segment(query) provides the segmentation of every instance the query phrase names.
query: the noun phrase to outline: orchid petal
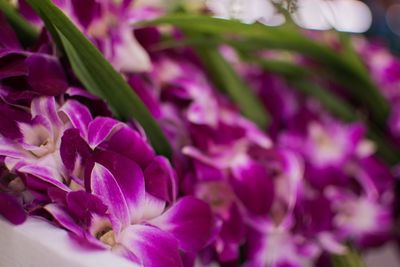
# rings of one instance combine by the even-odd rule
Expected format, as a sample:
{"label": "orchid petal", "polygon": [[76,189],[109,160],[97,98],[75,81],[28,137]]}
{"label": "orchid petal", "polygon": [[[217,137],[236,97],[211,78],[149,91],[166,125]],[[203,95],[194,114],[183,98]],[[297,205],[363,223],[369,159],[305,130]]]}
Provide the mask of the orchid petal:
{"label": "orchid petal", "polygon": [[0,192],[0,215],[1,215],[7,219],[7,220],[16,225],[21,224],[26,220],[27,216],[22,206],[17,200],[15,197],[6,193]]}
{"label": "orchid petal", "polygon": [[208,242],[212,235],[214,228],[214,219],[209,205],[202,201],[192,197],[185,197],[181,199],[161,216],[149,222],[154,225],[155,225],[161,229],[170,233],[178,240],[180,248],[188,252],[196,252],[203,248]]}
{"label": "orchid petal", "polygon": [[161,111],[161,107],[160,103],[154,93],[154,90],[151,90],[151,89],[139,75],[132,75],[129,79],[128,83],[135,91],[143,102],[148,108],[152,114],[155,118],[160,118],[162,113]]}
{"label": "orchid petal", "polygon": [[[28,113],[19,109],[17,109],[7,104],[0,102],[0,116],[3,120],[0,120],[0,136],[2,135],[7,138],[13,139],[13,140],[21,138],[21,134],[18,127],[17,122],[29,122],[31,119],[31,115]],[[0,90],[0,96],[1,94],[1,88]]]}
{"label": "orchid petal", "polygon": [[7,22],[5,15],[1,14],[0,15],[0,47],[5,48],[7,48],[20,49],[20,45],[16,35],[13,29]]}
{"label": "orchid petal", "polygon": [[124,230],[119,241],[122,244],[138,257],[144,266],[155,267],[183,267],[182,261],[179,253],[178,244],[175,238],[166,232],[152,226],[138,225],[131,225]]}
{"label": "orchid petal", "polygon": [[100,215],[104,215],[107,211],[107,207],[103,203],[97,196],[84,191],[75,191],[67,194],[66,199],[67,204],[70,212],[82,220],[85,218],[90,218],[90,213],[95,213]]}
{"label": "orchid petal", "polygon": [[103,142],[104,141],[116,130],[118,126],[122,126],[123,125],[119,122],[113,119],[104,117],[98,117],[93,121],[89,124],[88,133],[88,142],[91,148],[93,149]]}
{"label": "orchid petal", "polygon": [[56,58],[45,54],[33,54],[26,59],[26,63],[28,68],[28,73],[27,80],[34,90],[38,92],[42,95],[47,95],[54,96],[59,95],[65,92],[68,88],[68,84],[65,76],[64,71],[61,65]]}
{"label": "orchid petal", "polygon": [[164,212],[166,206],[166,202],[160,199],[155,197],[150,194],[146,193],[144,203],[143,203],[141,208],[142,220],[150,220],[159,216]]}
{"label": "orchid petal", "polygon": [[96,0],[88,0],[84,1],[76,0],[71,0],[71,2],[74,14],[78,20],[81,25],[85,28],[89,27],[90,23],[95,19],[97,12],[101,6],[100,5]]}
{"label": "orchid petal", "polygon": [[33,99],[31,105],[31,111],[32,117],[36,117],[36,116],[40,115],[49,119],[51,123],[52,124],[56,125],[58,128],[61,124],[61,121],[58,115],[57,110],[57,105],[55,100],[54,97],[39,97]]}
{"label": "orchid petal", "polygon": [[123,40],[120,40],[114,44],[114,57],[112,60],[114,67],[119,70],[125,72],[134,72],[149,71],[152,67],[149,55],[147,53],[144,49],[138,42],[135,38],[133,34],[133,30],[129,27],[124,26],[120,28],[119,37]]}
{"label": "orchid petal", "polygon": [[31,123],[18,122],[18,126],[23,137],[22,140],[22,147],[26,150],[33,153],[36,157],[41,157],[51,152],[55,149],[53,128],[48,119],[40,115],[38,115],[33,119]]}
{"label": "orchid petal", "polygon": [[121,231],[122,227],[129,225],[130,221],[128,207],[121,188],[118,184],[111,172],[102,165],[95,163],[91,176],[91,186],[92,192],[100,198],[108,207],[108,212],[111,216],[114,228],[114,230],[118,233]]}
{"label": "orchid petal", "polygon": [[44,207],[44,209],[50,213],[57,223],[59,223],[61,226],[70,231],[78,236],[83,236],[83,230],[73,219],[67,212],[60,207],[55,204],[49,204]]}
{"label": "orchid petal", "polygon": [[98,100],[99,98],[93,95],[87,91],[84,90],[78,87],[71,87],[67,90],[66,94],[70,95],[68,96],[72,96],[83,97],[92,100]]}
{"label": "orchid petal", "polygon": [[123,127],[110,137],[107,143],[107,149],[119,153],[128,158],[139,164],[144,169],[151,161],[155,155],[154,151],[147,141],[136,131],[127,127]]}
{"label": "orchid petal", "polygon": [[146,191],[154,196],[169,202],[173,201],[175,199],[177,192],[177,179],[173,169],[168,160],[163,157],[157,156],[153,160],[145,170],[144,172],[146,187]]}
{"label": "orchid petal", "polygon": [[82,160],[83,164],[87,158],[92,154],[90,148],[85,141],[81,136],[78,129],[71,128],[65,131],[61,139],[60,151],[60,155],[63,163],[67,170],[72,171],[77,168],[81,166],[77,166],[77,159],[79,156]]}
{"label": "orchid petal", "polygon": [[16,144],[7,139],[1,135],[0,136],[0,155],[3,156],[15,158],[22,158],[27,155],[26,154],[23,149]]}
{"label": "orchid petal", "polygon": [[283,171],[285,175],[284,179],[286,184],[283,186],[286,190],[282,193],[281,197],[287,201],[288,209],[290,213],[293,210],[297,200],[298,195],[301,191],[302,181],[304,173],[304,168],[303,163],[298,155],[290,151],[282,150],[281,153],[283,160]]}
{"label": "orchid petal", "polygon": [[130,214],[130,221],[133,222],[138,221],[142,217],[143,203],[145,200],[145,185],[142,171],[136,163],[129,159],[116,153],[107,151],[97,151],[95,155],[95,161],[99,163],[110,171],[113,177],[119,186]]}
{"label": "orchid petal", "polygon": [[62,106],[60,110],[68,117],[74,127],[75,128],[79,129],[80,133],[83,138],[86,138],[88,134],[88,128],[89,124],[92,120],[92,117],[87,107],[74,100],[69,100]]}
{"label": "orchid petal", "polygon": [[28,164],[18,168],[17,170],[22,173],[29,174],[36,177],[37,178],[55,186],[61,189],[66,191],[70,191],[71,189],[61,182],[63,180],[61,176],[58,172],[53,170],[51,167],[36,165],[30,164]]}
{"label": "orchid petal", "polygon": [[[140,264],[139,263],[141,262],[133,252],[126,248],[122,245],[114,245],[116,246],[112,247],[112,252],[118,255],[127,259],[131,262]],[[137,266],[139,266],[138,264]],[[142,266],[141,264],[140,266]]]}
{"label": "orchid petal", "polygon": [[239,198],[243,203],[250,213],[254,215],[264,215],[268,213],[272,204],[274,197],[274,186],[272,178],[268,174],[266,168],[257,162],[252,161],[247,164],[242,166],[235,167],[233,170],[234,177],[233,182],[233,186],[236,193]]}
{"label": "orchid petal", "polygon": [[4,78],[23,76],[27,74],[27,67],[25,61],[25,56],[21,54],[17,53],[11,53],[2,57],[0,54],[0,79],[6,79]]}

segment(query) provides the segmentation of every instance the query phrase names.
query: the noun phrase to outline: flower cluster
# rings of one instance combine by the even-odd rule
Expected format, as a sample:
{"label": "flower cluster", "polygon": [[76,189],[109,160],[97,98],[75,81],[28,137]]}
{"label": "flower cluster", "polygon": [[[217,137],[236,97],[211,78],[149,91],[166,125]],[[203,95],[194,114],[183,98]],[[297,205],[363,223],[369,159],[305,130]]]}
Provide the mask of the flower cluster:
{"label": "flower cluster", "polygon": [[[272,117],[271,125],[265,131],[239,113],[239,109],[210,82],[205,70],[192,50],[184,48],[157,50],[163,32],[153,27],[136,29],[132,26],[135,21],[153,18],[165,12],[156,8],[134,7],[132,1],[94,1],[54,0],[129,83],[159,123],[173,149],[172,160],[156,154],[139,125],[134,122],[124,123],[112,118],[106,103],[81,88],[68,64],[60,60],[45,29],[34,48],[23,49],[4,18],[0,17],[0,78],[0,159],[1,165],[0,188],[0,214],[15,224],[21,223],[29,216],[38,216],[50,221],[69,232],[79,242],[94,248],[108,249],[144,267],[209,265],[269,267],[300,266],[331,266],[325,259],[328,254],[346,254],[348,242],[360,249],[371,248],[390,240],[392,233],[392,213],[394,180],[390,168],[375,153],[375,144],[366,137],[366,127],[362,122],[346,123],[331,116],[317,100],[300,94],[282,79],[256,66],[244,63],[227,50],[222,53],[253,90]],[[386,96],[393,104],[393,133],[397,134],[400,128],[397,124],[397,60],[379,52],[373,53],[365,46],[359,49],[371,57],[367,65]],[[27,19],[39,26],[43,24],[24,1],[19,0],[19,10]]]}
{"label": "flower cluster", "polygon": [[[270,75],[261,74],[265,80],[259,84],[259,93],[266,106],[271,108],[274,118],[280,118],[274,122],[275,139],[278,146],[294,150],[301,155],[304,163],[304,174],[302,184],[302,191],[296,203],[294,224],[292,228],[304,235],[308,240],[314,238],[319,247],[331,253],[343,253],[346,241],[350,240],[362,248],[380,245],[391,238],[393,194],[394,181],[390,168],[380,159],[375,154],[375,144],[366,138],[366,127],[359,122],[347,124],[330,117],[316,101],[310,98],[301,98],[278,78]],[[269,93],[261,88],[269,85]],[[277,99],[281,105],[272,104]]]}
{"label": "flower cluster", "polygon": [[209,203],[221,224],[219,233],[213,245],[201,255],[204,262],[215,261],[222,263],[238,262],[243,244],[246,252],[246,265],[251,266],[303,266],[307,264],[322,264],[325,253],[342,254],[346,252],[346,243],[349,239],[362,248],[378,245],[390,239],[392,221],[393,179],[389,168],[374,155],[376,146],[365,137],[365,128],[361,123],[345,124],[329,116],[314,99],[305,99],[295,93],[278,77],[252,67],[238,66],[264,102],[273,118],[269,136],[261,131],[252,123],[239,115],[237,110],[209,84],[203,71],[187,51],[178,56],[175,50],[174,54],[165,53],[157,56],[151,78],[151,83],[132,77],[136,88],[147,88],[148,93],[145,97],[159,116],[176,150],[176,166],[180,166],[181,186],[185,193],[194,195]]}
{"label": "flower cluster", "polygon": [[[6,43],[1,47],[2,61],[9,64],[1,78],[2,86],[2,113],[6,123],[1,125],[0,152],[3,167],[0,196],[2,200],[0,213],[14,223],[22,223],[27,215],[48,218],[72,233],[75,238],[94,247],[109,249],[143,266],[181,266],[192,259],[212,238],[214,229],[214,219],[208,204],[190,196],[178,198],[177,182],[175,171],[166,158],[156,155],[143,134],[133,125],[128,125],[101,114],[93,118],[90,108],[82,103],[89,101],[93,104],[100,101],[81,89],[69,86],[63,69],[57,58],[45,51],[25,51]],[[102,111],[96,105],[92,105],[93,113]],[[12,33],[3,20],[4,27]]]}
{"label": "flower cluster", "polygon": [[367,42],[361,39],[356,42],[356,47],[361,55],[373,78],[379,86],[379,88],[384,96],[389,102],[391,106],[391,113],[388,124],[390,132],[397,141],[400,133],[400,117],[399,102],[400,98],[399,91],[399,78],[398,71],[400,64],[399,59],[393,56],[385,47],[380,44]]}

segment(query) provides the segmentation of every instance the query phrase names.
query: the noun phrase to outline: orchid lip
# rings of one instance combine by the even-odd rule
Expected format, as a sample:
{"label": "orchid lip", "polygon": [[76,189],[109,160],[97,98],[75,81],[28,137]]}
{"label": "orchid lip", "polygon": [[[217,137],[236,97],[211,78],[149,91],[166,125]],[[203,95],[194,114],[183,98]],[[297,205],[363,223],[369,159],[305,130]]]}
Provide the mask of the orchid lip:
{"label": "orchid lip", "polygon": [[109,228],[106,228],[100,232],[96,234],[96,238],[103,242],[104,243],[112,247],[116,245],[117,243],[115,237],[114,230],[113,232],[112,228],[108,227]]}

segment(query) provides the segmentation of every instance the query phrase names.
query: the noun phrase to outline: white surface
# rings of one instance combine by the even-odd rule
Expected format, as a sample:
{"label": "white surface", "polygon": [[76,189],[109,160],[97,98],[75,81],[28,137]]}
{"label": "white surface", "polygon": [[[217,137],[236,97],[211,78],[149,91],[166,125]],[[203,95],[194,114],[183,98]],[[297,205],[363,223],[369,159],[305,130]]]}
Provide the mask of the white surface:
{"label": "white surface", "polygon": [[55,227],[45,221],[39,219],[31,218],[25,223],[19,226],[12,225],[0,218],[0,267],[135,267],[136,265],[116,255],[109,251],[102,251],[82,250],[75,244],[71,240],[66,231]]}
{"label": "white surface", "polygon": [[398,253],[398,251],[395,245],[396,244],[390,244],[380,249],[375,250],[370,253],[366,255],[365,260],[367,267],[399,267],[400,265],[400,259]]}
{"label": "white surface", "polygon": [[[135,267],[138,266],[108,251],[83,251],[78,249],[68,236],[64,230],[57,228],[42,220],[31,218],[24,224],[19,226],[12,225],[0,218],[0,267]],[[367,267],[400,267],[400,260],[394,245],[389,245],[381,249],[376,250],[366,256],[365,259]]]}
{"label": "white surface", "polygon": [[357,0],[337,0],[333,1],[319,0],[298,0],[297,5],[298,8],[294,14],[294,21],[300,26],[307,29],[326,30],[333,28],[339,31],[348,32],[361,33],[367,31],[370,27],[372,23],[372,15],[371,11],[367,5],[361,1]]}

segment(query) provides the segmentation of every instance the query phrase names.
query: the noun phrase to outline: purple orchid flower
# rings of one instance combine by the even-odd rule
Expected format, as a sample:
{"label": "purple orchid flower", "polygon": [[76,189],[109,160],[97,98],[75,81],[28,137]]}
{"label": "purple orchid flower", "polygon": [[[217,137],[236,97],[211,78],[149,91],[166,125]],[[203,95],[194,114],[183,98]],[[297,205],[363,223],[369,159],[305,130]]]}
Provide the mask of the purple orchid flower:
{"label": "purple orchid flower", "polygon": [[7,103],[13,103],[18,100],[22,100],[28,97],[29,101],[33,96],[44,95],[55,96],[63,93],[67,90],[68,86],[63,68],[56,57],[49,53],[43,48],[44,44],[38,44],[39,48],[31,51],[22,49],[18,41],[14,32],[8,24],[2,14],[0,14],[0,26],[2,29],[0,36],[0,63],[2,67],[0,69],[0,98]]}
{"label": "purple orchid flower", "polygon": [[[153,150],[142,135],[124,124],[110,118],[100,117],[93,120],[89,111],[86,107],[75,100],[68,100],[60,105],[51,97],[34,98],[31,105],[32,119],[28,122],[18,122],[20,137],[14,139],[1,135],[1,152],[6,166],[10,172],[23,177],[25,190],[30,191],[60,225],[78,237],[98,247],[109,248],[137,263],[146,266],[182,266],[211,240],[214,229],[214,219],[208,204],[192,197],[185,197],[177,201],[176,177],[172,167],[165,158],[156,156]],[[10,218],[7,208],[8,203],[15,203],[8,201],[3,203],[1,213],[19,224],[21,216],[16,213]],[[161,244],[156,247],[155,242]]]}
{"label": "purple orchid flower", "polygon": [[12,223],[17,225],[22,223],[26,221],[27,215],[22,205],[18,202],[17,198],[13,196],[3,192],[0,192],[0,214]]}
{"label": "purple orchid flower", "polygon": [[31,107],[31,111],[32,119],[28,122],[19,122],[18,126],[21,137],[16,139],[11,139],[6,136],[0,135],[1,148],[0,154],[5,157],[4,161],[6,166],[11,172],[16,173],[25,174],[37,177],[64,190],[68,190],[68,183],[65,179],[68,177],[65,168],[62,163],[60,152],[61,141],[65,130],[72,127],[79,129],[82,136],[87,136],[85,126],[91,119],[91,115],[87,108],[76,101],[72,100],[67,101],[60,107],[53,97],[40,97],[32,100]]}
{"label": "purple orchid flower", "polygon": [[[270,232],[266,231],[265,225],[271,224],[271,217],[255,221],[249,228],[255,230],[255,239],[249,237],[250,263],[256,266],[275,264],[286,266],[302,266],[306,264],[316,265],[316,260],[327,252],[331,254],[345,254],[345,242],[350,239],[361,247],[369,247],[381,244],[389,240],[390,226],[392,222],[390,209],[393,203],[393,177],[388,166],[381,165],[374,154],[376,146],[364,137],[366,129],[359,123],[345,124],[327,116],[317,101],[299,95],[280,78],[244,63],[228,53],[227,57],[260,96],[267,108],[274,115],[270,132],[278,147],[287,148],[300,154],[305,164],[304,177],[300,183],[292,213],[286,213],[285,223],[280,225],[289,245],[281,244],[276,247],[282,246],[285,251],[290,247],[295,251],[291,260],[283,256],[279,259],[267,258],[267,240],[271,241],[269,248],[275,244],[269,238]],[[303,240],[299,243],[314,246],[314,253],[307,255],[300,253],[297,239]],[[363,210],[372,210],[368,215],[363,214]],[[279,212],[271,212],[276,216]],[[383,70],[377,67],[377,71]],[[275,256],[279,258],[279,252]]]}
{"label": "purple orchid flower", "polygon": [[314,121],[308,122],[306,129],[306,136],[299,134],[295,131],[281,134],[279,142],[288,147],[301,151],[304,156],[311,162],[309,163],[316,168],[338,167],[342,166],[353,157],[361,156],[362,157],[368,156],[374,152],[374,146],[370,141],[362,139],[365,131],[363,126],[357,123],[350,125],[345,125],[328,118],[321,120],[321,122]]}
{"label": "purple orchid flower", "polygon": [[399,72],[400,60],[389,52],[383,45],[372,42],[368,42],[363,39],[356,39],[354,42],[358,52],[362,57],[371,74],[378,87],[391,105],[391,112],[388,123],[388,128],[395,139],[398,140],[400,133],[400,113],[399,106],[400,102],[399,85],[400,74]]}
{"label": "purple orchid flower", "polygon": [[319,253],[319,248],[315,243],[311,242],[299,234],[294,234],[286,229],[272,226],[264,225],[265,230],[261,232],[257,231],[251,232],[249,238],[249,249],[248,260],[244,266],[252,267],[261,266],[288,266],[293,267],[312,266],[313,260]]}
{"label": "purple orchid flower", "polygon": [[[133,1],[131,0],[118,2],[110,0],[89,0],[85,1],[73,0],[58,0],[53,2],[66,13],[80,30],[102,51],[104,55],[117,70],[129,73],[147,71],[151,69],[151,62],[147,53],[135,38],[132,25],[140,20],[155,18],[161,14],[160,10],[153,8],[133,8]],[[19,0],[20,12],[33,22],[42,25],[42,22],[35,16],[30,7],[26,4],[24,0]]]}
{"label": "purple orchid flower", "polygon": [[[182,174],[185,178],[188,192],[209,203],[214,212],[220,220],[220,232],[211,249],[216,256],[216,260],[220,262],[235,262],[239,257],[239,247],[244,242],[249,225],[255,224],[264,217],[279,224],[287,224],[288,219],[294,208],[297,194],[301,191],[302,164],[300,159],[293,152],[275,150],[269,137],[263,133],[252,123],[245,119],[220,96],[216,94],[198,67],[189,61],[161,56],[155,65],[154,74],[155,84],[161,87],[161,97],[164,101],[159,110],[163,111],[170,110],[171,106],[177,114],[171,120],[183,122],[185,133],[174,137],[184,139],[175,143],[181,146],[181,151],[175,147],[178,153],[182,153],[184,165],[192,165],[191,169],[185,168]],[[159,115],[164,120],[172,113]],[[211,261],[207,256],[203,255],[203,262]]]}
{"label": "purple orchid flower", "polygon": [[[180,254],[182,251],[192,256],[207,244],[212,234],[214,222],[210,209],[204,202],[191,197],[184,197],[167,208],[165,200],[156,197],[145,190],[145,177],[139,166],[134,162],[121,156],[117,156],[114,161],[107,163],[112,168],[107,168],[99,163],[95,163],[91,173],[90,188],[92,192],[91,194],[82,191],[72,192],[67,195],[67,209],[69,213],[80,216],[69,216],[64,210],[53,204],[46,205],[45,209],[50,212],[58,223],[78,236],[91,242],[95,245],[107,248],[143,266],[184,266]],[[105,162],[109,161],[108,152],[103,152],[101,156]],[[82,207],[81,200],[88,204]]]}

